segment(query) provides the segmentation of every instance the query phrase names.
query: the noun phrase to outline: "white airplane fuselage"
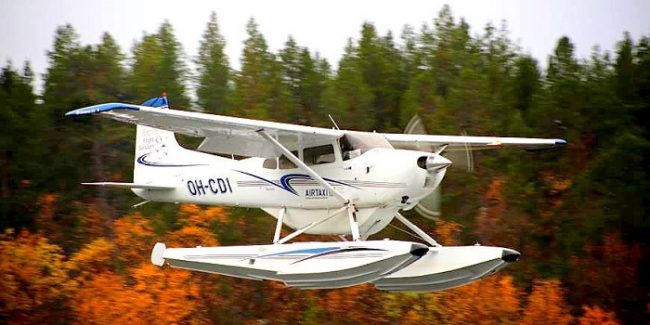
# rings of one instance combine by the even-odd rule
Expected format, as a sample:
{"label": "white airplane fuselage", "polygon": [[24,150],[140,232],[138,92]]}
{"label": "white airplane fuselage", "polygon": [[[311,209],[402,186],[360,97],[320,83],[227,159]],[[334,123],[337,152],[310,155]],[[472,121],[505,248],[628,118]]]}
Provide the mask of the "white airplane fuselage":
{"label": "white airplane fuselage", "polygon": [[[139,183],[162,183],[175,187],[171,190],[132,189],[134,193],[146,200],[150,201],[261,208],[277,218],[281,209],[285,209],[283,221],[289,227],[298,229],[317,221],[345,205],[327,189],[299,168],[264,168],[264,158],[253,158],[235,160],[182,148],[172,141],[173,134],[150,128],[138,129],[138,147],[136,154],[134,180]],[[366,236],[381,230],[389,223],[398,210],[411,208],[422,198],[431,193],[444,177],[445,169],[434,174],[418,166],[418,158],[431,156],[429,152],[380,148],[373,148],[353,159],[343,160],[338,150],[334,162],[309,166],[338,191],[350,199],[358,211],[357,216],[360,232]],[[307,231],[312,234],[347,234],[351,232],[348,216],[344,213]]]}

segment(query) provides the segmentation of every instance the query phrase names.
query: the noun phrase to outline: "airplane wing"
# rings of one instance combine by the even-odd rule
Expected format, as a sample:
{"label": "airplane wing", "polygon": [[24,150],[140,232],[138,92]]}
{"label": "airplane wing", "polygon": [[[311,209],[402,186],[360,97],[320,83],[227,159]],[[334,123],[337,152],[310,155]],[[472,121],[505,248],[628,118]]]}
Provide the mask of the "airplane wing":
{"label": "airplane wing", "polygon": [[[66,116],[101,114],[123,122],[153,127],[204,139],[197,150],[206,152],[256,157],[272,158],[280,156],[281,152],[260,135],[257,131],[264,130],[289,150],[295,150],[301,147],[310,147],[329,144],[346,134],[345,130],[339,130],[257,120],[194,112],[156,108],[147,106],[119,103],[106,103],[69,111]],[[504,137],[460,136],[407,134],[387,134],[383,135],[394,148],[429,151],[446,144],[449,150],[459,149],[466,150],[488,149],[503,146],[517,146],[531,151],[556,147],[566,144],[566,140],[554,139]]]}
{"label": "airplane wing", "polygon": [[295,150],[302,146],[309,147],[330,144],[334,140],[342,137],[345,132],[338,130],[264,121],[194,112],[156,108],[138,105],[118,103],[106,103],[78,109],[68,112],[65,116],[71,116],[93,114],[102,114],[123,122],[154,127],[194,137],[201,137],[205,138],[197,149],[206,152],[268,158],[278,157],[281,153],[257,132],[262,129],[274,137],[289,150]]}
{"label": "airplane wing", "polygon": [[157,190],[172,190],[176,188],[174,185],[144,184],[129,183],[113,182],[92,182],[88,183],[81,183],[82,185],[91,186],[109,187],[127,189],[136,189]]}
{"label": "airplane wing", "polygon": [[421,150],[431,150],[432,146],[436,147],[448,145],[447,151],[456,149],[467,150],[465,149],[477,150],[495,148],[503,146],[510,146],[519,147],[528,150],[540,150],[563,146],[568,142],[562,139],[531,138],[511,137],[468,136],[429,135],[409,134],[383,134],[393,147],[400,149]]}

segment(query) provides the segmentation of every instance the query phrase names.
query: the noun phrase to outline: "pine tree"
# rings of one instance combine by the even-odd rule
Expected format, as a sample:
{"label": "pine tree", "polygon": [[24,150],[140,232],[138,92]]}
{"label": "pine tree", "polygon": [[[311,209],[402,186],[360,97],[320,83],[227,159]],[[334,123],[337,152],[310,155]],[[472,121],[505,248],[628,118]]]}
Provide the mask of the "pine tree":
{"label": "pine tree", "polygon": [[332,108],[333,114],[338,121],[341,128],[365,131],[371,130],[375,125],[375,114],[373,114],[373,106],[374,97],[371,89],[365,82],[362,68],[359,57],[351,39],[349,39],[343,56],[339,63],[339,67],[335,79],[328,88],[326,98],[327,106]]}
{"label": "pine tree", "polygon": [[30,225],[29,216],[25,214],[25,207],[35,200],[35,189],[31,184],[37,167],[27,159],[32,159],[33,150],[41,153],[42,149],[28,147],[30,137],[41,136],[36,129],[41,126],[32,118],[36,108],[35,97],[31,83],[33,76],[29,63],[27,61],[22,75],[17,72],[10,63],[3,67],[0,76],[0,120],[3,124],[3,130],[0,134],[0,230],[9,227],[22,227]]}
{"label": "pine tree", "polygon": [[400,78],[402,58],[395,46],[390,32],[384,37],[379,37],[373,24],[368,23],[364,23],[362,27],[361,36],[358,47],[359,64],[363,75],[364,81],[370,88],[373,94],[373,104],[374,108],[372,112],[375,122],[374,129],[386,131],[399,131],[399,106],[400,96],[403,90],[403,84]]}
{"label": "pine tree", "polygon": [[236,77],[235,82],[236,88],[235,95],[236,109],[232,110],[237,115],[262,119],[270,119],[280,121],[285,121],[290,117],[286,109],[291,106],[289,89],[285,85],[282,79],[281,67],[276,60],[274,55],[269,52],[267,44],[254,19],[250,19],[246,28],[249,37],[244,41],[243,55],[241,61],[241,70]]}
{"label": "pine tree", "polygon": [[163,91],[167,93],[171,106],[177,106],[181,108],[189,108],[189,99],[186,94],[185,82],[189,76],[183,58],[183,52],[181,44],[175,38],[172,25],[166,20],[160,27],[156,34],[145,35],[142,40],[133,47],[133,63],[131,67],[131,88],[136,97],[141,100],[160,95]]}
{"label": "pine tree", "polygon": [[207,112],[219,114],[227,113],[230,109],[230,103],[231,89],[229,84],[231,76],[228,60],[224,52],[225,45],[225,41],[219,30],[216,13],[212,12],[202,39],[200,43],[199,53],[197,62],[198,78],[199,84],[197,90],[198,103],[199,107]]}
{"label": "pine tree", "polygon": [[299,47],[291,36],[290,36],[284,47],[279,54],[280,62],[282,69],[282,78],[283,82],[290,91],[292,97],[290,102],[291,106],[286,108],[289,121],[309,125],[318,125],[323,119],[324,111],[324,107],[322,102],[324,90],[329,79],[329,66],[326,61],[317,57],[313,57],[307,48]]}

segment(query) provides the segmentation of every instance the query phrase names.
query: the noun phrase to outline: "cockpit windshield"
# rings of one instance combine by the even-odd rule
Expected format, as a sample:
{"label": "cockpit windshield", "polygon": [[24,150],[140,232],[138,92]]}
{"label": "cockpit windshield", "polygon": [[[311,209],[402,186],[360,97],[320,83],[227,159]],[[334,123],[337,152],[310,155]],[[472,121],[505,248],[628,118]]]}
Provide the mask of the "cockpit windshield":
{"label": "cockpit windshield", "polygon": [[376,148],[393,148],[391,144],[387,141],[383,135],[372,133],[368,133],[349,131],[340,139],[340,143],[343,160],[347,160],[355,158],[361,155],[371,149]]}

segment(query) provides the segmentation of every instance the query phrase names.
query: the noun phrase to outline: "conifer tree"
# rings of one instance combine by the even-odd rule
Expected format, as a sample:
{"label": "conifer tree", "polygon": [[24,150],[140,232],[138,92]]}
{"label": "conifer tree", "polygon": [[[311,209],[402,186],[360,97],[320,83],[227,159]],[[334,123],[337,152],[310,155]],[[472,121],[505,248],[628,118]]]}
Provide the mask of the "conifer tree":
{"label": "conifer tree", "polygon": [[230,108],[230,102],[231,91],[229,83],[230,81],[230,70],[228,59],[224,53],[225,41],[219,30],[216,13],[212,12],[202,39],[200,43],[199,53],[197,62],[198,78],[198,83],[197,94],[199,107],[207,112],[221,114],[227,113]]}
{"label": "conifer tree", "polygon": [[43,149],[30,147],[30,137],[42,136],[37,129],[42,126],[33,118],[36,110],[35,99],[31,83],[33,76],[28,61],[24,67],[23,74],[18,73],[10,63],[3,67],[0,76],[0,120],[3,124],[3,129],[0,133],[0,228],[27,226],[30,222],[25,207],[35,200],[35,194],[36,188],[32,186],[34,173],[41,167],[29,159],[34,159],[34,151],[42,153]]}
{"label": "conifer tree", "polygon": [[371,89],[365,82],[362,68],[359,57],[351,39],[349,39],[342,58],[340,61],[336,77],[327,91],[326,100],[328,106],[332,108],[334,117],[338,120],[341,128],[365,131],[371,130],[375,125],[375,116],[373,106],[374,97]]}
{"label": "conifer tree", "polygon": [[181,44],[177,40],[173,33],[173,26],[166,20],[160,27],[156,34],[146,35],[133,49],[133,63],[131,67],[131,87],[135,97],[143,101],[151,97],[158,96],[165,90],[169,98],[171,106],[181,108],[189,108],[189,99],[186,94],[186,88],[185,83],[188,77],[188,73],[183,58],[183,52]]}
{"label": "conifer tree", "polygon": [[287,107],[291,107],[289,91],[282,81],[281,67],[276,61],[275,55],[269,52],[268,46],[263,36],[258,30],[258,26],[254,19],[250,19],[246,27],[248,37],[244,42],[244,47],[241,62],[241,70],[236,77],[235,82],[236,86],[235,95],[236,108],[233,113],[242,116],[253,117],[262,119],[287,120],[288,116],[286,111]]}

